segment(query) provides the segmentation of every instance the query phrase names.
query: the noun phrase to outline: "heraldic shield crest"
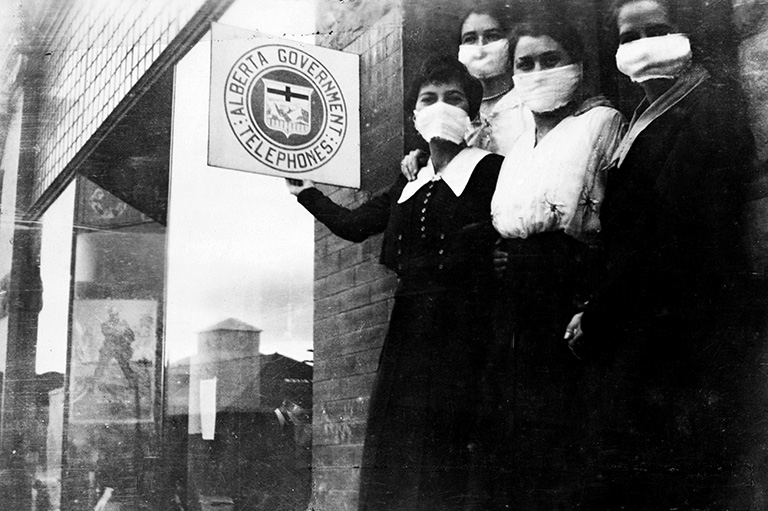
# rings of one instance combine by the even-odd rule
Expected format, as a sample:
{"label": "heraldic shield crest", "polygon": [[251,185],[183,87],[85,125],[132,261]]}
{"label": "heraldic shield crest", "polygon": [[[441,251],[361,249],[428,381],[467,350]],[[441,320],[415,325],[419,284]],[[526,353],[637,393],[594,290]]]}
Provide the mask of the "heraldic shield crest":
{"label": "heraldic shield crest", "polygon": [[264,100],[263,121],[265,125],[274,130],[279,131],[289,137],[293,135],[307,135],[311,132],[312,110],[312,97],[313,89],[277,80],[263,78],[262,82],[264,86]]}
{"label": "heraldic shield crest", "polygon": [[248,104],[249,116],[255,130],[267,142],[283,149],[292,150],[305,148],[318,141],[326,127],[327,115],[325,111],[325,101],[314,84],[300,73],[289,69],[279,68],[269,70],[254,77],[248,90],[249,99]]}

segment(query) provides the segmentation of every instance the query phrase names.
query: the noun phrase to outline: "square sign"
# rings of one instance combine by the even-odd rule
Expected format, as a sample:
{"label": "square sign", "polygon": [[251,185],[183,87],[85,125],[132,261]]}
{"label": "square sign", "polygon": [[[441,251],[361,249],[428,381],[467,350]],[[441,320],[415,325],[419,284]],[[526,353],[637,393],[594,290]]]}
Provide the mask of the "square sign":
{"label": "square sign", "polygon": [[270,36],[243,29],[212,23],[211,84],[209,122],[208,165],[219,167],[356,188],[360,187],[359,78],[359,56]]}

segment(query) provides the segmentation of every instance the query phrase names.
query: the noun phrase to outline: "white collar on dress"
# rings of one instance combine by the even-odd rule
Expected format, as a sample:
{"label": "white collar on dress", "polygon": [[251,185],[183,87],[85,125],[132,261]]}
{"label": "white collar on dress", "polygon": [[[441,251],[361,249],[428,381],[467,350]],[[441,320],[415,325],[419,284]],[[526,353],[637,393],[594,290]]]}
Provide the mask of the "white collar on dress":
{"label": "white collar on dress", "polygon": [[450,188],[457,197],[462,194],[476,166],[486,155],[491,154],[489,151],[477,148],[465,148],[451,160],[439,175],[435,174],[433,163],[430,159],[426,167],[422,168],[418,174],[416,180],[409,182],[404,188],[397,203],[402,203],[408,200],[425,185],[430,182],[442,179]]}

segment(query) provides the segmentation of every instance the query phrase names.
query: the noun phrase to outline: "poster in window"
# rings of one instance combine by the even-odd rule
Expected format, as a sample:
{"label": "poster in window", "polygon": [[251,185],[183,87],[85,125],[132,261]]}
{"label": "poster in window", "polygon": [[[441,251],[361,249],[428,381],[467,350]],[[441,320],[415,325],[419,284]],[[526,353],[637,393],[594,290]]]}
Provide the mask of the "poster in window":
{"label": "poster in window", "polygon": [[73,321],[70,390],[70,422],[95,423],[132,423],[153,421],[155,386],[154,380],[157,339],[157,302],[153,300],[76,300],[73,305]]}

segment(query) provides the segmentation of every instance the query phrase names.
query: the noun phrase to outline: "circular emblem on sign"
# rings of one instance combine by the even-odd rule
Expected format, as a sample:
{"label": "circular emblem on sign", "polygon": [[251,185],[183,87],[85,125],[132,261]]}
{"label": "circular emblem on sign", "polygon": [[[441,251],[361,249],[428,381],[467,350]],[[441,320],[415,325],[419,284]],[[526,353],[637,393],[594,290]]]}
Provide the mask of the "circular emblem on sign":
{"label": "circular emblem on sign", "polygon": [[224,102],[228,122],[240,144],[253,158],[275,170],[293,173],[309,172],[327,163],[339,150],[346,134],[348,122],[346,103],[339,84],[329,70],[311,54],[288,45],[272,44],[252,49],[240,57],[229,71],[225,85]]}

